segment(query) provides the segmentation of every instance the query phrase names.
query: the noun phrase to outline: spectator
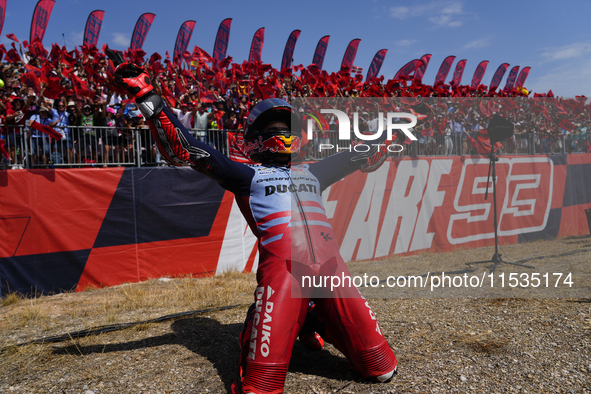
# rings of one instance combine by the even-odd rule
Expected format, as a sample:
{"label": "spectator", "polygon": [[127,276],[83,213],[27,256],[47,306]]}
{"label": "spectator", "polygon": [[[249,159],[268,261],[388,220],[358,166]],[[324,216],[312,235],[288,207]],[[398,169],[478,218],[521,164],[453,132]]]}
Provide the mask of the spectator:
{"label": "spectator", "polygon": [[61,98],[54,102],[54,107],[52,110],[52,117],[56,122],[55,126],[56,130],[62,134],[62,141],[57,141],[53,144],[57,145],[56,152],[58,152],[64,161],[67,156],[67,163],[73,163],[73,144],[71,130],[68,126],[70,125],[70,119],[71,117],[69,112],[67,112],[65,99]]}
{"label": "spectator", "polygon": [[179,120],[184,127],[191,130],[191,125],[194,117],[197,111],[197,107],[193,107],[190,112],[188,103],[183,103],[180,105],[180,109],[172,108],[172,111]]}
{"label": "spectator", "polygon": [[[39,164],[37,160],[39,156],[41,156],[43,165],[47,165],[51,147],[50,146],[50,137],[41,131],[35,130],[31,130],[31,149],[33,157],[33,164]],[[31,115],[30,122],[37,122],[42,125],[47,126],[53,126],[56,124],[50,114],[50,111],[47,107],[43,106],[39,108],[39,113],[32,116]]]}
{"label": "spectator", "polygon": [[26,103],[24,101],[21,97],[14,95],[9,98],[7,103],[9,106],[6,113],[8,144],[13,165],[17,168],[23,168],[24,160],[23,155],[25,151],[24,138],[26,133],[24,128],[29,107],[33,100],[33,96],[29,96]]}
{"label": "spectator", "polygon": [[195,127],[197,134],[203,142],[211,146],[214,146],[210,142],[207,131],[208,131],[208,125],[213,117],[213,112],[206,112],[205,108],[205,104],[200,103],[202,104],[198,104],[197,109],[198,110],[194,117],[195,121]]}

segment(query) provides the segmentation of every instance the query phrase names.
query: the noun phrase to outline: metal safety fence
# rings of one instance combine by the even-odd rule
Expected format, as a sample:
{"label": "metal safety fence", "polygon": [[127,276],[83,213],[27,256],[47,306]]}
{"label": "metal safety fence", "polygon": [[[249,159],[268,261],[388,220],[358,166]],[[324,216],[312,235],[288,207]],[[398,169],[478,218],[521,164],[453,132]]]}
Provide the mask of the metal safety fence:
{"label": "metal safety fence", "polygon": [[[167,165],[161,156],[150,132],[147,126],[129,128],[98,126],[80,126],[54,127],[62,136],[61,140],[55,141],[47,135],[24,126],[0,126],[1,130],[0,137],[10,158],[0,158],[0,168],[26,169],[43,168],[76,167],[145,166],[162,166]],[[502,155],[573,154],[591,152],[591,135],[581,134],[556,136],[551,134],[519,133],[502,142],[502,147],[497,151]],[[418,140],[402,144],[392,149],[392,156],[402,157],[478,155],[482,153],[477,133],[463,133],[450,134],[418,135]],[[368,148],[361,145],[371,145],[371,141],[338,140],[338,132],[331,130],[320,132],[314,132],[307,150],[306,160],[318,160],[344,150],[354,150],[361,152]],[[228,157],[229,153],[228,132],[236,132],[236,130],[202,130],[190,129],[190,133],[203,142],[217,149]]]}
{"label": "metal safety fence", "polygon": [[[148,127],[117,128],[102,126],[82,126],[52,127],[62,135],[62,139],[56,141],[47,135],[24,126],[12,126],[4,127],[0,125],[3,129],[0,135],[0,139],[4,141],[4,148],[9,155],[8,159],[0,157],[4,168],[20,169],[72,167],[149,166],[167,165],[160,154]],[[198,130],[194,129],[188,131],[196,138],[228,155],[227,134],[225,130]]]}

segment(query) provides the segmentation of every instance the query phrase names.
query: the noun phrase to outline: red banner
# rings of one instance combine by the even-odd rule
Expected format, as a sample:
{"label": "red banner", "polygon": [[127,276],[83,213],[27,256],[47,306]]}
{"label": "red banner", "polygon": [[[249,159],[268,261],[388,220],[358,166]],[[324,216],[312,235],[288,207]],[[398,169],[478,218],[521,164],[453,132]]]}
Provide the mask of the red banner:
{"label": "red banner", "polygon": [[523,87],[530,71],[531,67],[526,67],[522,69],[517,79],[516,83],[516,87]]}
{"label": "red banner", "polygon": [[491,91],[495,89],[499,86],[501,81],[509,66],[509,63],[502,63],[498,68],[492,78],[489,89],[491,90]]}
{"label": "red banner", "polygon": [[36,6],[33,16],[31,24],[30,34],[30,38],[29,42],[33,42],[35,38],[37,38],[42,41],[48,24],[55,1],[53,0],[39,0]]}
{"label": "red banner", "polygon": [[353,39],[349,44],[346,50],[341,64],[341,68],[346,67],[352,68],[356,55],[359,44],[360,40],[362,39]]}
{"label": "red banner", "polygon": [[486,71],[489,61],[485,61],[480,62],[476,69],[471,82],[471,88],[476,89],[482,80],[483,77]]}
{"label": "red banner", "polygon": [[425,72],[432,56],[431,54],[425,54],[420,59],[423,63],[415,72],[414,77],[414,81],[421,83]]}
{"label": "red banner", "polygon": [[319,70],[323,69],[322,68],[324,59],[326,54],[327,46],[329,41],[330,35],[326,35],[320,39],[316,47],[313,58],[312,63],[313,64],[317,65]]}
{"label": "red banner", "polygon": [[[147,168],[4,171],[5,184],[0,197],[0,278],[14,290],[27,292],[31,287],[44,292],[75,288],[82,289],[89,284],[112,285],[168,275],[211,275],[234,270],[250,272],[257,264],[257,240],[248,227],[231,193],[223,191],[215,182],[188,168],[166,168],[159,172]],[[335,183],[323,193],[331,212],[327,214],[341,254],[346,261],[378,258],[395,254],[406,255],[424,251],[438,252],[494,245],[492,197],[484,200],[489,160],[481,155],[431,158],[397,158],[387,161],[376,171],[370,174],[357,172]],[[580,153],[569,155],[501,157],[496,165],[497,176],[498,232],[501,245],[590,234],[584,211],[591,206],[591,190],[586,187],[591,154]],[[203,251],[197,268],[192,257],[196,249]],[[145,193],[158,187],[159,193]],[[170,254],[179,257],[171,261]]]}
{"label": "red banner", "polygon": [[2,32],[3,26],[4,24],[6,8],[6,4],[7,0],[0,0],[0,35]]}
{"label": "red banner", "polygon": [[402,67],[396,74],[393,80],[400,80],[400,78],[406,78],[410,76],[413,72],[420,67],[424,63],[419,59],[414,59],[409,62]]}
{"label": "red banner", "polygon": [[292,58],[296,43],[302,30],[294,30],[290,35],[286,43],[282,58],[281,65],[281,70],[291,67],[292,62]]}
{"label": "red banner", "polygon": [[94,10],[88,17],[84,33],[83,40],[83,44],[87,46],[97,46],[103,19],[105,11],[99,10]]}
{"label": "red banner", "polygon": [[221,61],[225,58],[229,41],[232,18],[227,18],[220,23],[214,44],[213,56],[212,56],[214,60]]}
{"label": "red banner", "polygon": [[506,82],[504,90],[507,91],[513,89],[520,66],[516,66],[511,69],[511,70]]}
{"label": "red banner", "polygon": [[261,61],[261,56],[264,43],[264,38],[265,28],[263,27],[256,31],[253,37],[249,54],[249,62]]}
{"label": "red banner", "polygon": [[174,48],[173,55],[173,60],[176,61],[180,64],[182,62],[183,56],[188,47],[196,22],[195,21],[190,20],[183,23],[178,32]]}
{"label": "red banner", "polygon": [[454,60],[455,60],[456,56],[449,56],[444,59],[444,60],[441,65],[435,79],[435,85],[439,83],[444,83],[448,75]]}
{"label": "red banner", "polygon": [[133,50],[141,49],[155,17],[155,14],[151,13],[144,13],[139,17],[133,32],[130,44],[130,49]]}
{"label": "red banner", "polygon": [[467,60],[465,59],[459,61],[456,65],[456,66],[453,77],[452,82],[455,86],[460,86],[461,82],[461,81]]}
{"label": "red banner", "polygon": [[388,50],[386,49],[382,49],[377,52],[374,57],[371,63],[366,76],[366,80],[367,82],[370,78],[374,78],[377,77],[383,63],[383,62]]}

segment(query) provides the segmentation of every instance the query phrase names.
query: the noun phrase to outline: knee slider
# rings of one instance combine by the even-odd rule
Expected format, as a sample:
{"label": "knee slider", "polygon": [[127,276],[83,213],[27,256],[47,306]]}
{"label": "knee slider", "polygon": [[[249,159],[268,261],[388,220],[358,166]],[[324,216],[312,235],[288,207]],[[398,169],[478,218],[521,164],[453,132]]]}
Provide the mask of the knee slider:
{"label": "knee slider", "polygon": [[165,104],[163,99],[160,96],[153,93],[148,93],[146,95],[136,99],[136,103],[143,116],[148,120],[152,119],[158,115],[163,109]]}

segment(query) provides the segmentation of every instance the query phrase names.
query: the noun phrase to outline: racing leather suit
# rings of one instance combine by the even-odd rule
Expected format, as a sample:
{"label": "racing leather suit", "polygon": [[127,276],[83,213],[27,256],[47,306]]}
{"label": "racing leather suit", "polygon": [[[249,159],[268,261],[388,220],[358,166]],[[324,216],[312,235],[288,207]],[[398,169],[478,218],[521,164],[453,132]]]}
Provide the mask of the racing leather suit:
{"label": "racing leather suit", "polygon": [[159,113],[154,113],[139,102],[139,107],[148,119],[148,123],[162,155],[173,165],[187,164],[216,181],[225,189],[233,193],[240,209],[258,240],[260,259],[256,276],[258,284],[254,294],[255,302],[247,317],[241,339],[240,375],[238,385],[244,393],[282,393],[293,346],[305,320],[310,299],[315,302],[318,319],[327,326],[323,337],[346,356],[352,367],[365,377],[377,379],[381,376],[391,376],[397,365],[396,358],[382,334],[374,313],[354,286],[340,287],[329,293],[315,293],[302,286],[301,280],[296,274],[351,276],[339,253],[338,246],[322,205],[321,194],[324,189],[359,168],[366,160],[352,161],[356,153],[345,151],[315,163],[292,166],[262,165],[247,165],[233,161],[215,149],[193,138],[165,105]]}

